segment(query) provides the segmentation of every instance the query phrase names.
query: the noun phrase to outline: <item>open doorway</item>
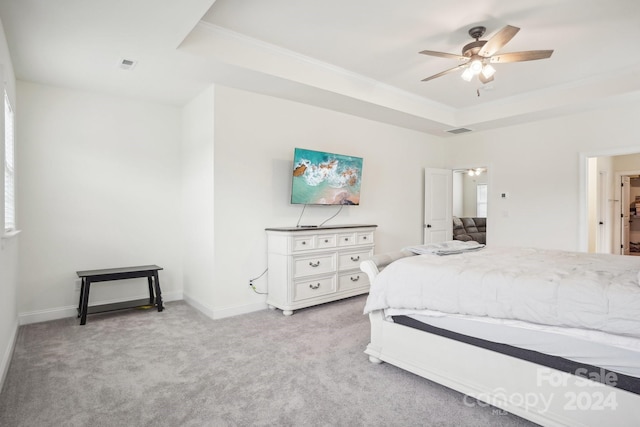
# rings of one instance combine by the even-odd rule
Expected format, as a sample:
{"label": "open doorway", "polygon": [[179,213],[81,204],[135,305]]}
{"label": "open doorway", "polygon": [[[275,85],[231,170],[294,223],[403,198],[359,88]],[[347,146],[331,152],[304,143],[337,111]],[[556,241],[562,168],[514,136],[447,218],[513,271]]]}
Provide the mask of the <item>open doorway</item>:
{"label": "open doorway", "polygon": [[473,167],[475,168],[457,169],[452,170],[452,194],[453,238],[459,240],[473,240],[483,244],[487,244],[487,232],[488,198],[489,194],[488,171],[486,167]]}
{"label": "open doorway", "polygon": [[[458,218],[482,219],[481,223],[470,232],[482,232],[482,243],[486,243],[486,220],[488,212],[489,184],[487,167],[476,167],[461,169],[438,169],[426,168],[424,176],[424,194],[423,243],[436,243],[451,240],[456,234],[453,229]],[[458,228],[462,223],[458,221]]]}
{"label": "open doorway", "polygon": [[621,209],[619,231],[621,240],[620,245],[621,254],[626,255],[640,255],[640,171],[633,171],[635,172],[619,174],[621,197]]}
{"label": "open doorway", "polygon": [[[587,211],[587,252],[607,253],[627,255],[640,255],[640,153],[608,156],[591,157],[587,159],[587,183],[586,187]],[[636,199],[639,203],[636,209]]]}
{"label": "open doorway", "polygon": [[459,169],[453,170],[452,189],[453,194],[452,201],[452,213],[454,217],[479,217],[486,218],[488,209],[488,192],[487,167],[476,167],[478,168]]}

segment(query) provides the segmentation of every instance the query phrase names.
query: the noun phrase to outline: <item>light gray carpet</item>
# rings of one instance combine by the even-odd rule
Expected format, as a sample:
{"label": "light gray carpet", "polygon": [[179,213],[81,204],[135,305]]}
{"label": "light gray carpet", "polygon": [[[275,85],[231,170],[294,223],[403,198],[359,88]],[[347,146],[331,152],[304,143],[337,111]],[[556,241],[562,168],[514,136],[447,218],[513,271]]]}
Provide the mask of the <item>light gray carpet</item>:
{"label": "light gray carpet", "polygon": [[387,364],[372,365],[363,351],[369,338],[369,319],[362,314],[365,298],[358,297],[298,311],[291,318],[270,310],[214,321],[183,302],[167,303],[165,312],[130,310],[89,316],[87,326],[79,326],[77,319],[65,319],[20,327],[14,354],[0,399],[0,426],[406,426],[532,426],[526,420],[485,407],[468,407],[460,394]]}

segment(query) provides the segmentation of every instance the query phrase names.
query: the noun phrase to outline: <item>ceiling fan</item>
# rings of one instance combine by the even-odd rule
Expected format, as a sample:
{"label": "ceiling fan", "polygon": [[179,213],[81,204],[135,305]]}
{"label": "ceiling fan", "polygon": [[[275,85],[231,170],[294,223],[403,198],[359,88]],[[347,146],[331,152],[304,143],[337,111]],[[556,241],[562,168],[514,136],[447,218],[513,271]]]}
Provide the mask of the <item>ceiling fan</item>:
{"label": "ceiling fan", "polygon": [[476,40],[467,44],[462,48],[462,55],[426,50],[419,52],[421,54],[439,57],[455,59],[463,62],[459,65],[421,80],[428,81],[464,68],[462,78],[466,81],[470,81],[475,75],[484,84],[494,80],[495,68],[489,64],[494,63],[503,63],[529,61],[549,58],[554,50],[536,50],[496,54],[503,47],[516,35],[520,28],[508,25],[488,40],[480,40],[487,29],[483,26],[476,26],[469,29],[468,34]]}

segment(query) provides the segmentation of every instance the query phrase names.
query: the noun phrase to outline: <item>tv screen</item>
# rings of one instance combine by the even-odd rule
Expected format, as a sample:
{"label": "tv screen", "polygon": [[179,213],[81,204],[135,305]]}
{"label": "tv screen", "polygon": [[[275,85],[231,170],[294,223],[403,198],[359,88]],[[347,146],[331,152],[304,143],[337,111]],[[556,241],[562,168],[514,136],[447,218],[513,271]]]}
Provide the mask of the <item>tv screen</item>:
{"label": "tv screen", "polygon": [[328,205],[359,205],[363,162],[362,158],[331,153],[295,148],[294,155],[291,200],[291,204]]}

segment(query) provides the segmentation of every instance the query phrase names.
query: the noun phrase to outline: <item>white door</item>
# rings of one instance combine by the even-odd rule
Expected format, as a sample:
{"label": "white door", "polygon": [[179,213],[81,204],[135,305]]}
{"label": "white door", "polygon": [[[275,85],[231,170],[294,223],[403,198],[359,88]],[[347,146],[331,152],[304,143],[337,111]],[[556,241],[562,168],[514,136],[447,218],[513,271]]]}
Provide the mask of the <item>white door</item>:
{"label": "white door", "polygon": [[630,187],[630,180],[629,176],[622,176],[621,197],[621,213],[620,213],[622,222],[621,225],[621,254],[625,255],[629,255],[630,249],[629,245],[630,217],[629,201]]}
{"label": "white door", "polygon": [[423,243],[435,243],[452,240],[453,236],[452,225],[452,170],[442,169],[425,169],[425,195],[424,200],[425,204],[424,211],[424,228]]}
{"label": "white door", "polygon": [[609,226],[610,208],[609,196],[608,175],[606,171],[600,171],[597,176],[597,220],[596,243],[596,253],[611,253],[610,246],[611,244],[609,230],[612,228]]}

